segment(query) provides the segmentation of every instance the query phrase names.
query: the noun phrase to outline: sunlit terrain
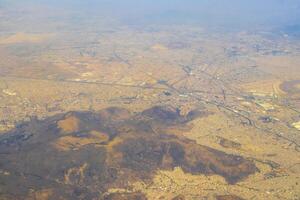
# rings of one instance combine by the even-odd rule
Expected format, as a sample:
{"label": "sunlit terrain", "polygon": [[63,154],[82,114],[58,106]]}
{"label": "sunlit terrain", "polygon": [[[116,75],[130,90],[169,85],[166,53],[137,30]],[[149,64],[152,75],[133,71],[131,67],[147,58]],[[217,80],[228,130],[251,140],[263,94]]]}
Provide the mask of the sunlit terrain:
{"label": "sunlit terrain", "polygon": [[48,0],[0,0],[0,200],[67,200],[71,199],[104,200],[240,200],[255,199],[300,200],[300,6],[297,0],[238,1],[234,0],[185,0],[163,1],[137,0],[73,0],[52,1]]}

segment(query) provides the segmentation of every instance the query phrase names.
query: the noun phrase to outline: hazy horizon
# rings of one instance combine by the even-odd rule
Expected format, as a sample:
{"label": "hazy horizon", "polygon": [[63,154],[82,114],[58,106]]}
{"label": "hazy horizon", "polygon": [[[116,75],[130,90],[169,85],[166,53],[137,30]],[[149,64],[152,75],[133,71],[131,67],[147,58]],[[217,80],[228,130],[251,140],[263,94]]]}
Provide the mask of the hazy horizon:
{"label": "hazy horizon", "polygon": [[24,12],[24,16],[28,15],[33,16],[36,14],[43,17],[43,13],[38,13],[40,7],[54,9],[60,14],[67,12],[72,12],[74,17],[78,20],[102,16],[113,19],[123,24],[127,25],[180,24],[198,24],[199,26],[230,29],[243,29],[250,30],[254,28],[284,27],[289,26],[299,25],[300,13],[300,1],[296,0],[267,0],[263,1],[257,0],[248,1],[234,0],[229,1],[223,0],[203,0],[199,1],[195,0],[164,0],[160,1],[142,0],[127,0],[123,1],[97,0],[89,0],[85,1],[79,0],[62,0],[58,1],[40,0],[30,0],[26,1],[14,0],[10,1],[6,0],[0,0],[0,8],[5,7],[9,9],[30,7],[34,8],[28,12]]}

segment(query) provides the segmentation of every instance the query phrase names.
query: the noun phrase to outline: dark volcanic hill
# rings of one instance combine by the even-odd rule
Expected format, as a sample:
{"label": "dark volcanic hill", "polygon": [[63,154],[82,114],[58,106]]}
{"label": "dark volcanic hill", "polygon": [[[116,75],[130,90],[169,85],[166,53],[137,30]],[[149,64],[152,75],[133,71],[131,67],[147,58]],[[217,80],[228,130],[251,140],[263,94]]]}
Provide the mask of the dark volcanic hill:
{"label": "dark volcanic hill", "polygon": [[127,110],[120,108],[109,108],[96,112],[71,112],[54,116],[41,121],[35,119],[19,125],[13,130],[0,137],[0,196],[10,199],[26,199],[33,191],[50,190],[50,199],[147,199],[144,195],[139,193],[123,194],[107,194],[106,191],[110,188],[125,188],[135,181],[142,181],[149,182],[158,169],[170,170],[178,166],[188,173],[209,175],[216,174],[225,178],[228,183],[234,184],[256,171],[255,164],[239,156],[231,155],[196,143],[177,134],[171,134],[170,129],[178,129],[193,119],[207,115],[206,111],[193,111],[184,116],[180,115],[179,110],[168,107],[161,107],[157,106],[136,114],[132,114]]}

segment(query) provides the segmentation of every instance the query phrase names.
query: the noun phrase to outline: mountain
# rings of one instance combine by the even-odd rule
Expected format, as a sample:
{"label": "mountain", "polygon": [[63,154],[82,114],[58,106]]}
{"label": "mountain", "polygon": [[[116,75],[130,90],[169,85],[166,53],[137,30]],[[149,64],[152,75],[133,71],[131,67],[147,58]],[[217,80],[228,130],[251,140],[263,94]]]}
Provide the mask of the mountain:
{"label": "mountain", "polygon": [[145,195],[138,192],[130,193],[126,192],[118,193],[110,193],[108,189],[117,188],[128,189],[132,183],[139,181],[149,183],[158,170],[171,170],[175,167],[181,167],[184,172],[194,174],[218,175],[224,177],[229,184],[234,184],[257,171],[254,163],[240,156],[232,155],[199,144],[182,136],[182,128],[189,122],[197,118],[211,114],[204,110],[194,110],[185,115],[181,115],[179,109],[166,106],[156,106],[135,114],[123,108],[112,107],[95,112],[70,112],[53,116],[43,120],[33,119],[29,122],[19,124],[15,129],[8,132],[0,137],[0,166],[3,173],[0,173],[1,192],[9,199],[24,199],[33,192],[49,190],[50,199],[146,199]]}

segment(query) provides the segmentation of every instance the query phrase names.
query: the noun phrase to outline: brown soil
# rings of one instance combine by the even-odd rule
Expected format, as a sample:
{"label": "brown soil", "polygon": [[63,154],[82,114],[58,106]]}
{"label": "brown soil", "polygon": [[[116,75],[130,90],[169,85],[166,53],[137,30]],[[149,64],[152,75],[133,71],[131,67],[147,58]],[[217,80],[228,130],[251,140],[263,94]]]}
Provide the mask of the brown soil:
{"label": "brown soil", "polygon": [[151,181],[157,170],[171,170],[177,167],[181,167],[183,171],[192,174],[219,175],[225,178],[229,184],[233,184],[256,172],[257,168],[253,162],[236,155],[232,155],[201,145],[178,134],[174,135],[168,131],[168,127],[182,127],[188,122],[198,117],[204,116],[205,111],[192,111],[186,115],[179,115],[180,111],[175,108],[157,106],[136,114],[132,114],[123,108],[109,108],[96,112],[71,112],[50,117],[42,121],[32,121],[21,125],[17,128],[1,136],[0,141],[0,165],[3,170],[11,172],[9,177],[0,176],[6,183],[3,187],[3,193],[14,193],[16,197],[23,198],[27,195],[32,187],[38,190],[51,189],[51,198],[57,199],[61,198],[84,199],[98,198],[103,199],[146,199],[142,194],[113,194],[105,196],[105,192],[114,187],[127,189],[134,181],[152,182]]}

